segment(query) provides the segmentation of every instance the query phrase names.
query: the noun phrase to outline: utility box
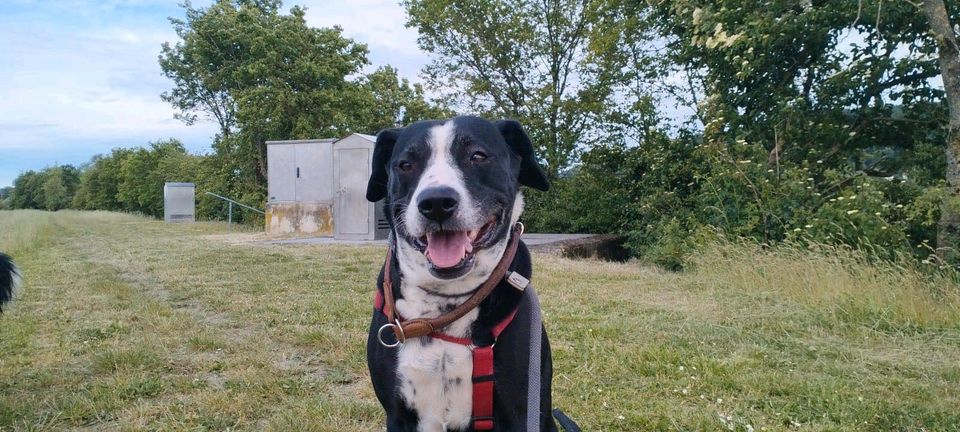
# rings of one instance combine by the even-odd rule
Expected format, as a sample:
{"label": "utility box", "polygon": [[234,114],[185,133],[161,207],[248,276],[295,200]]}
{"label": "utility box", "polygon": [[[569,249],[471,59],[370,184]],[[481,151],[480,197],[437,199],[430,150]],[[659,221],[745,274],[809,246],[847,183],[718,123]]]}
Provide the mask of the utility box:
{"label": "utility box", "polygon": [[167,182],[164,186],[164,220],[167,222],[195,222],[195,183],[187,183]]}
{"label": "utility box", "polygon": [[365,201],[366,185],[369,177],[375,137],[368,135],[352,134],[340,139],[331,139],[276,141],[267,141],[268,197],[266,209],[266,232],[271,235],[294,235],[333,236],[338,239],[355,240],[386,239],[389,229],[378,205]]}
{"label": "utility box", "polygon": [[277,141],[267,141],[268,191],[265,219],[267,233],[272,235],[303,234],[326,236],[333,236],[333,184],[332,147],[335,139]]}

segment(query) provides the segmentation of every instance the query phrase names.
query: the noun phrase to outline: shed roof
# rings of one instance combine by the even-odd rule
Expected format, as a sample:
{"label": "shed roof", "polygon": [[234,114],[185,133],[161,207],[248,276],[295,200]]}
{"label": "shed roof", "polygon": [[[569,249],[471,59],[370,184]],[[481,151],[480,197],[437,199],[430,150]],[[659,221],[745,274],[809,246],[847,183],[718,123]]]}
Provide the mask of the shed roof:
{"label": "shed roof", "polygon": [[266,141],[266,145],[274,145],[297,144],[304,144],[315,143],[319,144],[326,143],[328,144],[337,141],[337,138],[325,138],[321,139],[314,139],[292,140],[288,140]]}
{"label": "shed roof", "polygon": [[371,142],[376,142],[376,136],[372,135],[357,133],[353,133],[346,135],[336,141],[341,141],[348,138],[352,136],[356,136]]}
{"label": "shed roof", "polygon": [[371,142],[376,142],[376,136],[372,135],[357,133],[352,133],[339,138],[306,139],[302,140],[286,140],[266,141],[266,145],[305,144],[329,144],[337,142],[352,136],[357,136]]}

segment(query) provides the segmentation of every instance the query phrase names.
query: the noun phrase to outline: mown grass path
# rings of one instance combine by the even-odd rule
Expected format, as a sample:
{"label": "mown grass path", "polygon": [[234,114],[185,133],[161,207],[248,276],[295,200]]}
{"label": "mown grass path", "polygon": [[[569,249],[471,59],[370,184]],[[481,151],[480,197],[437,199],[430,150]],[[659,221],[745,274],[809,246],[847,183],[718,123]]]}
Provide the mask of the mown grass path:
{"label": "mown grass path", "polygon": [[[227,235],[222,224],[169,225],[132,216],[104,213],[0,212],[0,250],[10,251],[24,270],[27,286],[13,311],[0,317],[0,430],[195,430],[350,431],[381,430],[381,413],[369,383],[363,357],[375,277],[383,252],[380,248],[319,245],[262,246],[243,242],[244,235]],[[536,255],[535,279],[555,351],[555,402],[588,430],[960,430],[960,289],[949,280],[922,276],[908,269],[887,269],[821,254],[779,254],[733,247],[708,253],[695,270],[677,275],[632,264],[613,264]]]}

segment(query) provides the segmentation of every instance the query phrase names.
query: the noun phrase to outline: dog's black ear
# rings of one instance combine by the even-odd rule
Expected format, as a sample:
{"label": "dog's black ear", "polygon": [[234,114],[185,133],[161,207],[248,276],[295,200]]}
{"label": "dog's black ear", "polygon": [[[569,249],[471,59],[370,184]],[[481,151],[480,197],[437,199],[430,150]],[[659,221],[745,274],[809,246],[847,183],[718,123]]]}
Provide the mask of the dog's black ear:
{"label": "dog's black ear", "polygon": [[548,179],[542,168],[537,161],[534,153],[532,144],[527,134],[520,123],[514,120],[501,120],[494,123],[507,143],[521,158],[521,166],[518,180],[520,184],[534,188],[543,191],[549,190],[550,184]]}
{"label": "dog's black ear", "polygon": [[372,162],[371,174],[368,184],[366,195],[367,200],[371,202],[376,202],[382,200],[387,194],[389,165],[393,150],[396,142],[403,130],[401,127],[394,129],[385,129],[379,132],[377,136]]}

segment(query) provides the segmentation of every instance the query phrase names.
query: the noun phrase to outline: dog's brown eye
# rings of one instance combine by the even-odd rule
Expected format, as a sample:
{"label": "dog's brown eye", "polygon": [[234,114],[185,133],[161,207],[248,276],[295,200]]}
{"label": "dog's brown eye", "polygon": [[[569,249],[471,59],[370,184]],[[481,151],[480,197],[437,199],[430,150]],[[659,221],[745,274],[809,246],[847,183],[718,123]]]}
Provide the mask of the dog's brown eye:
{"label": "dog's brown eye", "polygon": [[402,171],[406,172],[411,171],[413,167],[412,164],[406,161],[401,161],[397,164],[397,168]]}
{"label": "dog's brown eye", "polygon": [[486,160],[487,158],[487,154],[481,151],[475,151],[471,156],[470,160],[473,162],[482,162]]}

